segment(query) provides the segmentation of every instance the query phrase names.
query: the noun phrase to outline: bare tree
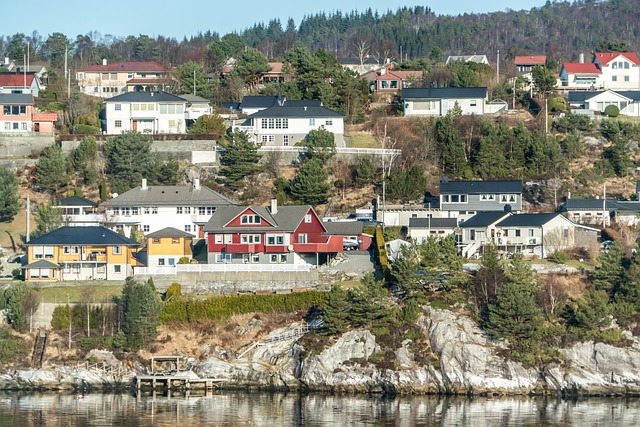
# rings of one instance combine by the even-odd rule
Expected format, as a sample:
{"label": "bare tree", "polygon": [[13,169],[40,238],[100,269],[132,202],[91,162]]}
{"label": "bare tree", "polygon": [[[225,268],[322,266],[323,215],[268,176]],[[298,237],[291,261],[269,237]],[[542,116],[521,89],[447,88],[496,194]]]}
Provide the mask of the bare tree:
{"label": "bare tree", "polygon": [[563,252],[575,247],[575,228],[556,227],[544,233],[543,242],[544,252],[544,256],[550,256],[557,252]]}
{"label": "bare tree", "polygon": [[95,296],[95,289],[91,287],[87,287],[89,288],[84,289],[81,294],[82,308],[83,309],[82,313],[86,320],[86,331],[87,337],[90,337],[91,326],[91,322],[92,302],[94,302]]}
{"label": "bare tree", "polygon": [[341,189],[342,196],[342,200],[345,200],[346,188],[351,186],[353,174],[353,170],[351,166],[348,162],[341,160],[335,162],[332,168],[333,174],[337,180],[335,185]]}
{"label": "bare tree", "polygon": [[25,295],[23,303],[23,309],[28,321],[29,327],[30,334],[33,330],[34,317],[39,307],[40,302],[37,293],[31,288]]}
{"label": "bare tree", "polygon": [[554,316],[558,309],[563,305],[567,298],[566,281],[564,277],[558,274],[548,273],[540,283],[541,291],[539,295],[539,302],[545,313],[549,317]]}
{"label": "bare tree", "polygon": [[636,226],[630,225],[626,223],[620,222],[618,225],[620,237],[620,241],[619,242],[623,247],[627,256],[631,256],[632,250],[636,245],[636,243],[640,237],[640,229]]}
{"label": "bare tree", "polygon": [[355,54],[359,61],[361,66],[364,66],[364,63],[367,57],[369,57],[370,52],[371,48],[371,42],[366,39],[360,38],[354,42],[353,45],[355,49]]}

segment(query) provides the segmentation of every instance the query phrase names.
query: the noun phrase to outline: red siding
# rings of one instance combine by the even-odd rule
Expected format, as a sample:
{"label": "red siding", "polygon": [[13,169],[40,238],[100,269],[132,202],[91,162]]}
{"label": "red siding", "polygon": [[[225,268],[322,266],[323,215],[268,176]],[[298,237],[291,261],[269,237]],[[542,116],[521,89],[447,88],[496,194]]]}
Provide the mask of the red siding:
{"label": "red siding", "polygon": [[[261,222],[258,224],[242,224],[241,219],[242,215],[258,215],[252,210],[248,208],[227,224],[225,227],[243,227],[260,226],[258,227],[265,226],[270,226],[272,225],[261,217]],[[233,230],[228,230],[231,231]]]}

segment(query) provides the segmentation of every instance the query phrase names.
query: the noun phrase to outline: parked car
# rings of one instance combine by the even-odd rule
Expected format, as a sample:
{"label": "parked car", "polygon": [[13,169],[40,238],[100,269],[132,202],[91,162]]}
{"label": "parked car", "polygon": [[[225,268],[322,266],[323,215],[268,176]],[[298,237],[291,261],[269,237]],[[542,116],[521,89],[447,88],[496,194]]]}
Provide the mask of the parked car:
{"label": "parked car", "polygon": [[343,244],[343,248],[345,251],[354,250],[358,250],[360,246],[358,242],[353,240],[344,240]]}

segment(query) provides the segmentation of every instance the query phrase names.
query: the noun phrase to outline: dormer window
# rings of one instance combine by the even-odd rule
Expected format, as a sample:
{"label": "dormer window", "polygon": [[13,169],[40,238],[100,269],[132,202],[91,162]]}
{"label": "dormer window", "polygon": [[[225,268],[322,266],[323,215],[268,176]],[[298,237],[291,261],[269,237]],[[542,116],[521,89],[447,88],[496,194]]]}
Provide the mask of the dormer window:
{"label": "dormer window", "polygon": [[260,224],[261,220],[260,216],[258,215],[242,215],[241,218],[241,224]]}

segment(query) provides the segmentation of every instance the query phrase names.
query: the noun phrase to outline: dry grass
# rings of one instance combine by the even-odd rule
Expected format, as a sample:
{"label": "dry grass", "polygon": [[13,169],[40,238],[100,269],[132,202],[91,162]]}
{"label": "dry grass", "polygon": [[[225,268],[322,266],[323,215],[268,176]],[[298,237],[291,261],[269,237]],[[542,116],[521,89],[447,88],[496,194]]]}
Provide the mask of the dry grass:
{"label": "dry grass", "polygon": [[380,142],[369,132],[352,132],[350,135],[351,146],[355,148],[381,148]]}

